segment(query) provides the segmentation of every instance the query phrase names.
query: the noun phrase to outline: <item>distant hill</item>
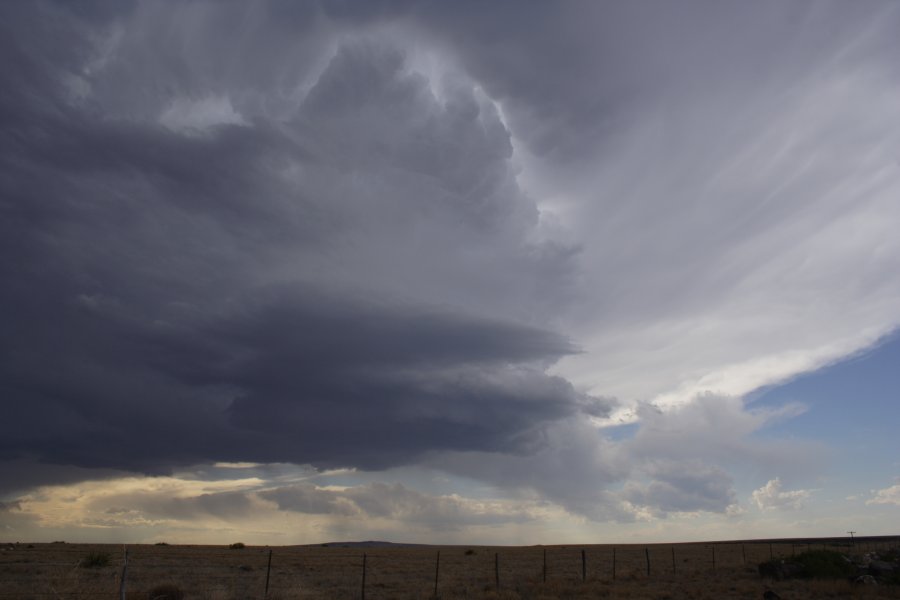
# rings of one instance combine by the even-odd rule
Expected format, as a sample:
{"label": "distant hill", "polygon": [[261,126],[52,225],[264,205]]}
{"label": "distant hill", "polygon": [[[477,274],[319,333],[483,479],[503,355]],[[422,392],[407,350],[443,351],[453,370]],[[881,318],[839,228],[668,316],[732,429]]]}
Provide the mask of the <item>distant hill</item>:
{"label": "distant hill", "polygon": [[356,548],[372,548],[395,547],[427,547],[431,545],[427,544],[399,543],[385,541],[354,541],[332,542],[317,544],[311,544],[307,546],[333,547]]}

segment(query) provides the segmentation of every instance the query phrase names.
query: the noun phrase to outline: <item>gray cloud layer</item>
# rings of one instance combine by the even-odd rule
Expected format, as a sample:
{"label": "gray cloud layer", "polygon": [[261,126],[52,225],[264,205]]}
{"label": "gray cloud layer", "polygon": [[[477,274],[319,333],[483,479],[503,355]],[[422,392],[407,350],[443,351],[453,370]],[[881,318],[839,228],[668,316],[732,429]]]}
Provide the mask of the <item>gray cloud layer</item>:
{"label": "gray cloud layer", "polygon": [[[310,81],[308,90],[269,113],[252,94],[280,92],[250,69],[231,74],[212,67],[230,59],[157,46],[155,34],[173,28],[172,35],[208,35],[213,48],[221,23],[248,9],[233,4],[218,12],[199,2],[174,11],[202,15],[199,31],[181,31],[177,15],[164,15],[148,4],[98,24],[62,5],[7,7],[4,63],[3,198],[3,355],[2,378],[7,417],[0,428],[0,456],[74,465],[165,472],[175,465],[220,460],[286,461],[328,467],[382,468],[415,460],[424,453],[453,449],[521,453],[539,447],[546,424],[586,411],[607,410],[544,369],[577,348],[544,326],[543,310],[565,279],[571,249],[539,239],[535,204],[518,189],[510,162],[510,137],[494,106],[467,82],[448,83],[447,94],[438,100],[425,77],[411,70],[404,52],[383,38],[341,42],[329,59],[317,48],[321,71],[295,73],[295,85]],[[285,34],[278,49],[299,51]],[[246,32],[261,39],[273,23]]]}

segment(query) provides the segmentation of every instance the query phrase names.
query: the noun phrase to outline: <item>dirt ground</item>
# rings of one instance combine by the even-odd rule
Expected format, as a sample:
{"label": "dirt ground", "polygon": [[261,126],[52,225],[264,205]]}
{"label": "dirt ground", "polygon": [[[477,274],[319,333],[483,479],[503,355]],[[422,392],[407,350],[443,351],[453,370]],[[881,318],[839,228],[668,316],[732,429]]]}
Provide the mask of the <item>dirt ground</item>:
{"label": "dirt ground", "polygon": [[[883,539],[860,542],[852,549],[843,542],[826,540],[638,545],[534,546],[529,547],[437,546],[398,547],[314,546],[228,548],[224,546],[41,544],[2,544],[0,552],[0,600],[14,599],[31,600],[119,599],[124,572],[124,589],[127,600],[149,599],[154,588],[169,583],[183,593],[183,600],[306,599],[409,599],[434,598],[437,576],[437,598],[549,599],[553,598],[666,599],[761,598],[770,589],[784,599],[855,598],[900,598],[900,586],[856,585],[846,581],[767,581],[758,576],[757,565],[767,559],[822,548],[858,553],[896,547],[899,542]],[[109,557],[106,565],[84,566],[86,559],[102,563],[97,557]]]}

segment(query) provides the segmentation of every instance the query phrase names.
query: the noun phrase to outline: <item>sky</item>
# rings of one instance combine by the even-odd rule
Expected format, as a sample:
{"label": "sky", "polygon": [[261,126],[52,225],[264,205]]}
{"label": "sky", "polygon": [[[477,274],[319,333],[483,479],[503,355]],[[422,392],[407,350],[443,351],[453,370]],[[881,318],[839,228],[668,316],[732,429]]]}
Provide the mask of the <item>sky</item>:
{"label": "sky", "polygon": [[180,2],[0,2],[0,540],[41,541],[297,544],[371,539],[440,544],[627,543],[900,533],[900,234],[900,4],[890,0],[659,0],[580,2],[360,0]]}

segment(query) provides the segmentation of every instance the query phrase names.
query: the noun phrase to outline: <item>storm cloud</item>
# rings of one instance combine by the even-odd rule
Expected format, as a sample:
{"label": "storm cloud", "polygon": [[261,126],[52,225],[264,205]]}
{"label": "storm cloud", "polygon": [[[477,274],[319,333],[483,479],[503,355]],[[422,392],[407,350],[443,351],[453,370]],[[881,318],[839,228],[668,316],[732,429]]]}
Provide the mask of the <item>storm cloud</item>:
{"label": "storm cloud", "polygon": [[[900,325],[900,246],[894,225],[900,217],[900,136],[884,124],[900,120],[896,33],[900,12],[891,2],[534,2],[194,2],[167,5],[149,2],[7,3],[0,6],[0,487],[3,514],[17,513],[15,498],[39,486],[143,474],[156,476],[216,463],[287,463],[299,469],[386,473],[407,466],[443,473],[596,520],[633,520],[637,514],[725,513],[737,505],[740,474],[760,507],[795,502],[776,477],[793,487],[822,469],[824,445],[801,439],[756,441],[761,430],[804,414],[805,404],[755,408],[746,394],[837,361],[876,343]],[[240,515],[268,502],[285,512],[476,524],[483,518],[471,498],[426,493],[405,485],[371,481],[342,489],[292,482],[166,501],[132,496],[128,504],[175,517]],[[493,507],[483,522],[508,523],[531,517]]]}
{"label": "storm cloud", "polygon": [[67,24],[80,60],[47,67],[60,47],[48,23],[24,14],[12,39],[31,36],[4,74],[12,94],[4,137],[4,291],[4,397],[10,400],[0,450],[6,458],[164,473],[176,465],[235,460],[378,468],[407,463],[428,452],[449,449],[525,453],[540,445],[544,426],[598,404],[546,369],[562,356],[579,351],[572,341],[547,329],[538,307],[562,287],[574,249],[539,238],[536,206],[517,186],[510,163],[510,137],[493,104],[463,81],[438,100],[425,77],[409,69],[404,51],[383,38],[340,43],[304,97],[277,119],[240,102],[237,89],[183,90],[163,51],[149,57],[145,82],[157,77],[171,89],[162,98],[134,99],[119,67],[144,50],[129,28],[170,26],[149,6],[99,29],[62,6],[41,7]]}

